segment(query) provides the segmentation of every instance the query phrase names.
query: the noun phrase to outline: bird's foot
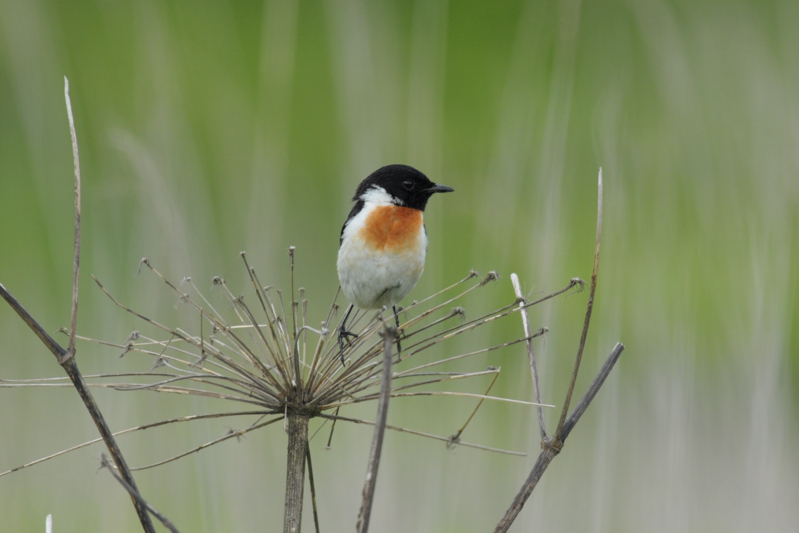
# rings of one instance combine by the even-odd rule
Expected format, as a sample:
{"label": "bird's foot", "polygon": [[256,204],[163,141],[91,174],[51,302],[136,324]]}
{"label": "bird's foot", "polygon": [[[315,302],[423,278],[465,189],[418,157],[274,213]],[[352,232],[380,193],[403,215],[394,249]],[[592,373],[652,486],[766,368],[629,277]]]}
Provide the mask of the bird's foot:
{"label": "bird's foot", "polygon": [[401,345],[401,340],[405,335],[404,329],[398,328],[397,331],[396,343],[397,347],[397,363],[401,362],[401,354],[402,350]]}
{"label": "bird's foot", "polygon": [[396,333],[397,355],[397,363],[401,362],[401,339],[404,335],[404,330],[400,326],[399,314],[398,310],[396,306],[391,306],[394,314],[396,326]]}
{"label": "bird's foot", "polygon": [[351,343],[350,338],[358,338],[358,335],[345,329],[344,325],[339,327],[338,338],[338,342],[340,349],[340,354],[342,365],[345,365],[344,352],[345,344]]}

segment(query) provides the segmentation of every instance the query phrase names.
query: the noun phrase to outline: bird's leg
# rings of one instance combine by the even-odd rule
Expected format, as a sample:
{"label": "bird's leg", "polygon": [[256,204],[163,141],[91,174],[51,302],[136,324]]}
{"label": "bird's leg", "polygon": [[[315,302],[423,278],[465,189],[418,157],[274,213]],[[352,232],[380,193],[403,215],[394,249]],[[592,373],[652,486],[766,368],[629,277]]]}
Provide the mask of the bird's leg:
{"label": "bird's leg", "polygon": [[343,320],[339,328],[338,337],[338,341],[340,349],[340,354],[342,365],[345,365],[344,352],[344,343],[349,341],[349,337],[357,338],[359,336],[356,334],[351,332],[346,329],[346,322],[349,316],[353,309],[353,304],[350,304],[348,307]]}
{"label": "bird's leg", "polygon": [[392,306],[392,308],[394,313],[397,331],[397,362],[401,362],[401,348],[400,337],[405,333],[400,327],[400,321],[396,305]]}

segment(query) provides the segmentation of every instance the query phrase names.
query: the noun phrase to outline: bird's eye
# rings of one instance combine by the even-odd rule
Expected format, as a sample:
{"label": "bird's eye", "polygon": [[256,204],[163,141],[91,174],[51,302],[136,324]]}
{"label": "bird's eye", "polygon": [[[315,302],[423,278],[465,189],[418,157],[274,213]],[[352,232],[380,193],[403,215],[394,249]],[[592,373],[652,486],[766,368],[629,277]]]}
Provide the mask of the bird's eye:
{"label": "bird's eye", "polygon": [[402,185],[403,185],[404,188],[409,191],[413,189],[415,185],[414,181],[412,180],[405,180]]}

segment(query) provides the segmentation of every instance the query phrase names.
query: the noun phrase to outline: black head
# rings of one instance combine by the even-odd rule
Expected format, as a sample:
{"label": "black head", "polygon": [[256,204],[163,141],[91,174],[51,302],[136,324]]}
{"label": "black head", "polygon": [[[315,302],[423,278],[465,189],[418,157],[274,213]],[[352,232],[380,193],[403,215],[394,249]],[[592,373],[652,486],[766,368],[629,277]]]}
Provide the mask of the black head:
{"label": "black head", "polygon": [[362,201],[365,193],[376,187],[382,188],[392,199],[394,203],[423,211],[430,197],[434,194],[440,192],[450,192],[454,190],[447,186],[435,184],[431,181],[421,172],[410,166],[399,164],[394,164],[382,167],[374,172],[361,182],[356,191],[353,201]]}

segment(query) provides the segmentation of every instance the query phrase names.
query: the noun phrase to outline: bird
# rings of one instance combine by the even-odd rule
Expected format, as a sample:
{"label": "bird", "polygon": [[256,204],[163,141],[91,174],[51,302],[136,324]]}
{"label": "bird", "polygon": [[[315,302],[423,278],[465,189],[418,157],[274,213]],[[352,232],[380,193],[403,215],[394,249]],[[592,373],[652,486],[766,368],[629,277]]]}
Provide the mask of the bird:
{"label": "bird", "polygon": [[[398,330],[400,323],[396,305],[408,295],[422,275],[428,243],[423,214],[428,201],[435,193],[454,192],[451,187],[434,183],[419,170],[405,164],[391,164],[375,170],[359,184],[352,199],[355,203],[341,230],[337,269],[342,292],[350,302],[340,327],[338,339],[341,357],[344,365],[344,344],[357,335],[347,330],[346,323],[354,307],[364,310],[392,307]],[[397,341],[398,358],[402,356],[399,337]]]}

